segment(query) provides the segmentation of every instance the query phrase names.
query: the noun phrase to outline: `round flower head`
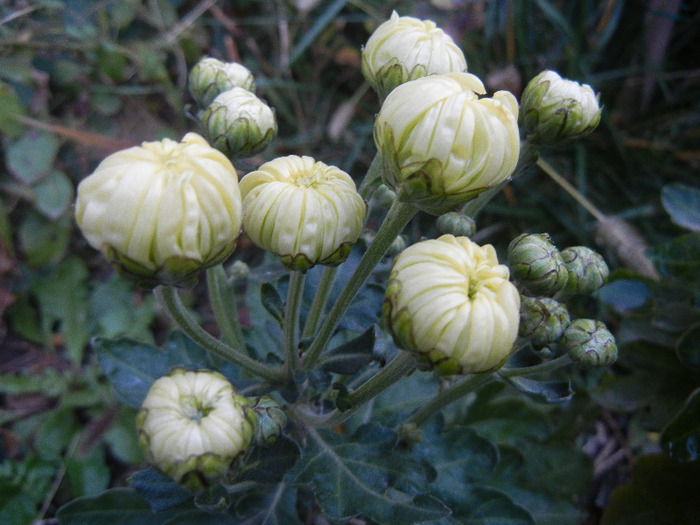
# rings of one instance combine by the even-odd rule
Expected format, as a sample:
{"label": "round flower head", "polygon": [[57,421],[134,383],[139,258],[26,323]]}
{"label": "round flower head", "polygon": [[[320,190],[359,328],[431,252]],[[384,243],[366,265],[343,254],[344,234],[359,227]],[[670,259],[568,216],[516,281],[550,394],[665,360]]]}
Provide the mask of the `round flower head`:
{"label": "round flower head", "polygon": [[188,86],[190,92],[201,108],[206,108],[220,94],[236,87],[242,88],[251,92],[255,92],[255,84],[253,74],[244,66],[238,63],[232,62],[227,63],[211,57],[204,57],[191,69],[188,81]]}
{"label": "round flower head", "polygon": [[568,354],[573,361],[583,368],[593,368],[604,367],[612,364],[617,360],[618,352],[615,339],[603,322],[591,319],[575,319],[569,325],[564,332],[559,344],[562,351]]}
{"label": "round flower head", "polygon": [[411,17],[401,17],[394,11],[389,20],[383,23],[373,32],[362,51],[362,71],[365,78],[382,100],[397,86],[411,80],[435,74],[467,71],[467,63],[462,51],[445,32],[429,20],[424,21]]}
{"label": "round flower head", "polygon": [[359,194],[351,177],[339,168],[315,161],[312,157],[287,156],[278,158],[264,164],[257,170],[246,175],[241,181],[241,190],[243,198],[243,219],[244,229],[250,239],[257,245],[281,257],[282,262],[290,269],[306,270],[317,264],[336,265],[344,262],[361,232],[367,206]]}
{"label": "round flower head", "polygon": [[201,119],[207,135],[213,146],[231,158],[249,157],[264,150],[277,134],[277,124],[273,110],[254,94],[240,87],[236,87],[217,96],[202,115]]}
{"label": "round flower head", "polygon": [[525,233],[512,240],[508,247],[508,258],[514,280],[534,294],[553,295],[561,290],[566,286],[569,275],[560,252],[552,242],[548,234],[529,234]]}
{"label": "round flower head", "polygon": [[139,443],[149,462],[192,492],[196,492],[226,477],[234,460],[248,449],[254,436],[257,420],[248,400],[236,394],[233,387],[224,376],[216,372],[176,369],[168,375],[157,379],[150,389],[137,416]]}
{"label": "round flower head", "polygon": [[590,86],[566,79],[562,79],[557,72],[547,70],[534,77],[527,85],[522,96],[522,121],[528,133],[528,139],[534,142],[552,144],[562,142],[588,134],[596,128],[601,118],[601,111],[596,94]]}
{"label": "round flower head", "polygon": [[394,260],[384,301],[384,322],[400,348],[416,353],[442,374],[465,374],[491,371],[503,365],[512,353],[513,345],[518,333],[520,297],[516,288],[509,280],[509,269],[498,263],[495,250],[491,245],[480,246],[466,238],[443,235],[437,239],[418,242],[402,252]]}
{"label": "round flower head", "polygon": [[569,293],[591,294],[600,288],[605,282],[609,275],[609,269],[605,261],[601,255],[593,250],[585,246],[573,246],[562,250],[561,255],[568,273],[568,277],[564,292]]}
{"label": "round flower head", "polygon": [[112,154],[100,163],[94,172],[79,184],[75,209],[76,220],[86,239],[122,272],[143,286],[152,286],[159,283],[190,284],[200,270],[223,261],[233,250],[241,228],[242,206],[236,171],[229,160],[197,134],[188,133],[180,143],[169,139],[157,142],[149,142]]}
{"label": "round flower head", "polygon": [[466,73],[451,73],[426,77],[403,84],[391,92],[383,104],[374,126],[374,139],[383,161],[383,175],[385,183],[395,190],[400,200],[413,203],[419,208],[432,214],[441,214],[450,211],[474,198],[481,192],[506,180],[514,170],[519,156],[520,142],[517,122],[518,108],[516,98],[509,92],[499,91],[491,98],[479,98],[477,94],[485,91],[483,84],[476,76]]}

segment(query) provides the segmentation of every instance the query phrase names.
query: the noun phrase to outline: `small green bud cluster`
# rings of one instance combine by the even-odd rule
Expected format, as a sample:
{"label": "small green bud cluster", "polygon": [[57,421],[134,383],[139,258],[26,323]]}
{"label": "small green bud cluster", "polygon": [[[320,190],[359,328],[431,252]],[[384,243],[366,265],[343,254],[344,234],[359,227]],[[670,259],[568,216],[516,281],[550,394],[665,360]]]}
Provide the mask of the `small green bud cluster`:
{"label": "small green bud cluster", "polygon": [[274,444],[285,429],[287,422],[287,417],[285,413],[278,403],[271,396],[262,396],[254,399],[252,409],[257,418],[257,425],[255,429],[255,444],[262,446],[270,446]]}
{"label": "small green bud cluster", "polygon": [[256,96],[254,78],[251,72],[240,64],[224,62],[208,57],[199,61],[190,72],[189,81],[190,92],[203,110],[199,116],[207,137],[211,144],[232,159],[251,156],[264,150],[277,134],[277,125],[274,111],[262,100]]}
{"label": "small green bud cluster", "polygon": [[456,236],[472,237],[476,231],[476,223],[474,219],[462,213],[453,211],[439,216],[436,222],[436,226],[439,231],[444,234],[450,234]]}
{"label": "small green bud cluster", "polygon": [[615,338],[601,321],[589,319],[575,319],[566,329],[559,343],[560,350],[566,353],[576,363],[585,368],[595,368],[608,366],[616,361],[618,353]]}

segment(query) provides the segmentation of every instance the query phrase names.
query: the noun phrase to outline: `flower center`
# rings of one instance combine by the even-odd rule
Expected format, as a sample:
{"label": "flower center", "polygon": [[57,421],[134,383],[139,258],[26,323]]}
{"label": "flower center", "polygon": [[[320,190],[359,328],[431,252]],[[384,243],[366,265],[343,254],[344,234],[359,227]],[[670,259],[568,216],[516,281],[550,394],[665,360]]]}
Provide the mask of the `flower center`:
{"label": "flower center", "polygon": [[199,423],[210,413],[214,410],[214,407],[193,395],[183,396],[180,401],[183,415],[187,418],[195,422]]}

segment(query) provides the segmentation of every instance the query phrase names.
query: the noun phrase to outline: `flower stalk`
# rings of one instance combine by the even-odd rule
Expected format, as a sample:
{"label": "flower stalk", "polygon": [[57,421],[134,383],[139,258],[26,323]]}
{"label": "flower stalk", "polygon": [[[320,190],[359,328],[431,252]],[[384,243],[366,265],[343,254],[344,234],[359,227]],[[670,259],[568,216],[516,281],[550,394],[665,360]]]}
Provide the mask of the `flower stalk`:
{"label": "flower stalk", "polygon": [[306,319],[305,325],[302,334],[302,339],[312,337],[316,331],[327,302],[338,268],[337,266],[325,266],[323,272]]}
{"label": "flower stalk", "polygon": [[241,353],[246,353],[244,340],[240,325],[236,303],[235,294],[233,293],[232,284],[228,283],[225,271],[221,264],[206,270],[208,292],[211,306],[218,326],[221,332],[222,339],[225,343]]}
{"label": "flower stalk", "polygon": [[291,378],[297,367],[297,357],[299,337],[299,326],[300,308],[302,300],[306,273],[300,270],[293,270],[290,274],[283,326],[283,345],[288,378]]}

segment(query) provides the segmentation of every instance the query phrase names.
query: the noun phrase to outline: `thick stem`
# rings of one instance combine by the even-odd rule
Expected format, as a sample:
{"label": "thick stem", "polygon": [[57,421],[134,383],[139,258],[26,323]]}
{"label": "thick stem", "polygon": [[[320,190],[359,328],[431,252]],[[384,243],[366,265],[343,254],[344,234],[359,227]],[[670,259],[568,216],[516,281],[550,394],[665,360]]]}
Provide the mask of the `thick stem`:
{"label": "thick stem", "polygon": [[327,300],[333,285],[334,279],[337,272],[338,266],[325,266],[312,303],[308,313],[302,336],[303,339],[313,336],[317,329],[322,314],[326,306]]}
{"label": "thick stem", "polygon": [[205,331],[191,316],[181,301],[175,288],[168,286],[160,286],[154,289],[154,294],[162,306],[167,312],[176,326],[195,342],[207,350],[229,361],[250,373],[273,383],[283,383],[287,376],[280,370],[273,369],[237,351]]}
{"label": "thick stem", "polygon": [[511,377],[517,377],[528,376],[543,373],[550,372],[573,363],[573,362],[567,353],[554,359],[533,366],[518,368],[503,368],[498,371],[499,375],[504,378]]}
{"label": "thick stem", "polygon": [[299,323],[300,312],[306,273],[299,270],[295,270],[291,272],[288,288],[283,325],[283,345],[288,376],[290,379],[297,367],[297,362]]}
{"label": "thick stem", "polygon": [[222,265],[216,265],[206,271],[208,290],[211,306],[216,320],[220,330],[223,341],[236,350],[241,353],[246,353],[243,335],[240,326],[235,296],[233,292],[232,287],[228,282],[226,274]]}
{"label": "thick stem", "polygon": [[420,426],[448,405],[469,393],[494,380],[495,374],[478,374],[466,377],[455,383],[445,390],[439,393],[409,417],[402,425],[411,425]]}
{"label": "thick stem", "polygon": [[326,414],[318,415],[298,410],[298,415],[308,424],[317,428],[326,428],[335,426],[346,420],[365,404],[411,372],[415,370],[416,360],[414,356],[408,352],[401,352],[395,358],[363,384],[349,395],[350,408],[343,411],[336,409]]}
{"label": "thick stem", "polygon": [[395,239],[401,232],[418,210],[414,205],[395,200],[379,230],[337,299],[330,311],[313,342],[303,357],[303,370],[311,370],[353,299]]}

